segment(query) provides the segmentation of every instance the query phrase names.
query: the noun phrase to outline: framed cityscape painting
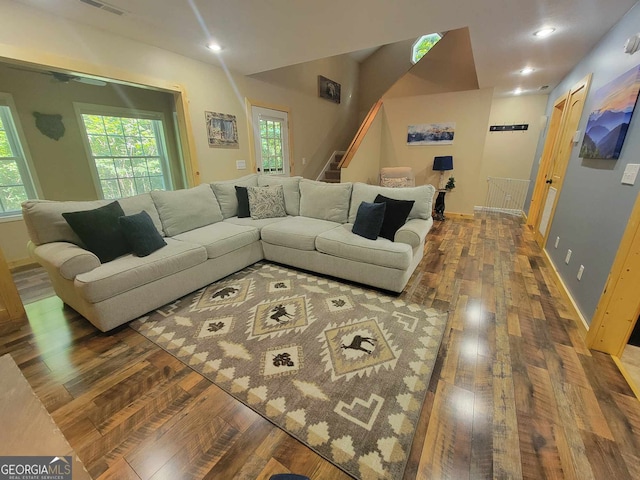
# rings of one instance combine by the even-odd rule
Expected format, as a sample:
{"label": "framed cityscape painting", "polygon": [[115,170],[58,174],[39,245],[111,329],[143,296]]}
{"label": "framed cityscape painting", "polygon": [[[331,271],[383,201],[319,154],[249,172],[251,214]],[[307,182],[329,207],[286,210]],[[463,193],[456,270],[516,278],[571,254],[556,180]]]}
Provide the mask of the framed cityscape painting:
{"label": "framed cityscape painting", "polygon": [[579,157],[587,159],[618,159],[620,155],[637,101],[640,88],[640,64],[596,91],[594,101],[594,108],[590,113]]}

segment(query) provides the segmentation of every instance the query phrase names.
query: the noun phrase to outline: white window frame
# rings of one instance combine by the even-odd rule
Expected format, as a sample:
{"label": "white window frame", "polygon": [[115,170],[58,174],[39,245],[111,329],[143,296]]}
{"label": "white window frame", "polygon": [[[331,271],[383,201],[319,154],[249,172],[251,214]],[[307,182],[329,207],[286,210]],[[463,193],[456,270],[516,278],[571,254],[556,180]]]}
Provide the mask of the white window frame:
{"label": "white window frame", "polygon": [[[23,130],[22,129],[17,111],[12,95],[8,93],[0,92],[0,106],[9,108],[9,119],[3,115],[3,122],[9,143],[17,156],[12,158],[17,162],[23,184],[29,199],[36,199],[42,197],[42,193]],[[21,217],[23,213],[19,210],[7,212],[0,211],[0,222],[8,220],[15,220],[15,217]]]}
{"label": "white window frame", "polygon": [[110,116],[129,118],[152,120],[157,120],[161,122],[162,128],[155,130],[156,136],[159,141],[158,148],[158,155],[160,158],[166,190],[172,190],[174,189],[166,140],[167,136],[167,124],[163,113],[151,111],[76,102],[75,102],[73,103],[78,123],[82,129],[82,136],[86,154],[95,188],[100,198],[104,199],[104,195],[100,178],[90,144],[86,127],[84,123],[83,114],[89,115]]}

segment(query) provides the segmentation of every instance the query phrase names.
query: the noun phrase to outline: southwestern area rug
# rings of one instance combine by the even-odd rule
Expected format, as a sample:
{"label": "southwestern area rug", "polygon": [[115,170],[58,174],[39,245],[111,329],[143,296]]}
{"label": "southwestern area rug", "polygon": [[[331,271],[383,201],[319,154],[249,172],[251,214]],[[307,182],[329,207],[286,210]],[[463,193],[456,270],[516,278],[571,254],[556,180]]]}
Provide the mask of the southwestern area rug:
{"label": "southwestern area rug", "polygon": [[447,320],[446,314],[367,289],[265,263],[258,263],[132,322],[133,328],[352,476],[363,479],[401,478],[407,461],[419,416]]}

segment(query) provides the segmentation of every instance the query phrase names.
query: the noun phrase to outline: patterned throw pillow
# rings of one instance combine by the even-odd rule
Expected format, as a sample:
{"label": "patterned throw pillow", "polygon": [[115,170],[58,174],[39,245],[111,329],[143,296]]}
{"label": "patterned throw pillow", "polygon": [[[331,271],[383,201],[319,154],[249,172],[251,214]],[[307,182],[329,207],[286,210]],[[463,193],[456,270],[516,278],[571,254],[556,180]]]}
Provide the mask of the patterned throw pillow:
{"label": "patterned throw pillow", "polygon": [[394,178],[390,177],[383,177],[381,180],[381,186],[398,188],[399,187],[408,187],[412,186],[411,181],[406,177],[398,177]]}
{"label": "patterned throw pillow", "polygon": [[260,219],[282,217],[286,216],[283,185],[272,185],[274,186],[256,187],[247,187],[248,198],[249,202],[249,207],[252,219]]}

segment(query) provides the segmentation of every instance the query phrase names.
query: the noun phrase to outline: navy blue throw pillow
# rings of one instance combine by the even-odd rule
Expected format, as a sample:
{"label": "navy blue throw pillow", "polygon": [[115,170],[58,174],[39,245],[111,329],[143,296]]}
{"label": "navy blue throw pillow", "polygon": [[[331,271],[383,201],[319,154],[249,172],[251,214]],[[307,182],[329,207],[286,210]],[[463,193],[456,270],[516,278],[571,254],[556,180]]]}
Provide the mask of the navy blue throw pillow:
{"label": "navy blue throw pillow", "polygon": [[357,212],[356,218],[352,230],[353,233],[368,239],[375,240],[378,238],[382,227],[385,215],[386,205],[385,203],[377,203],[361,202]]}
{"label": "navy blue throw pillow", "polygon": [[238,202],[238,210],[237,214],[238,218],[247,218],[251,216],[250,211],[248,196],[247,187],[235,186],[237,200]]}
{"label": "navy blue throw pillow", "polygon": [[167,245],[165,241],[157,230],[151,218],[147,212],[143,210],[140,213],[128,216],[123,216],[119,218],[119,223],[126,239],[135,255],[139,257],[144,257]]}
{"label": "navy blue throw pillow", "polygon": [[398,229],[404,225],[413,206],[416,201],[410,200],[398,200],[389,198],[382,195],[378,194],[373,202],[378,203],[386,203],[386,209],[383,224],[379,235],[384,238],[394,241],[395,235]]}
{"label": "navy blue throw pillow", "polygon": [[125,215],[119,203],[116,201],[96,209],[84,211],[61,213],[64,218],[83,243],[86,248],[97,256],[102,264],[110,261],[131,251],[119,225],[118,218]]}

